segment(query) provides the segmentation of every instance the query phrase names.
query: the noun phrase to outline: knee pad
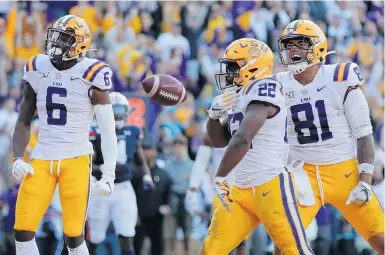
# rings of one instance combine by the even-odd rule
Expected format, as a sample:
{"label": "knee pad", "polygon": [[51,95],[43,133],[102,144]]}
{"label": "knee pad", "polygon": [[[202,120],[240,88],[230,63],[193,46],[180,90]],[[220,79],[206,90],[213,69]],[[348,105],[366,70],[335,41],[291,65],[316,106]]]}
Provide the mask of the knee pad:
{"label": "knee pad", "polygon": [[134,249],[134,237],[125,237],[121,235],[119,235],[118,238],[120,246],[123,251],[133,251]]}

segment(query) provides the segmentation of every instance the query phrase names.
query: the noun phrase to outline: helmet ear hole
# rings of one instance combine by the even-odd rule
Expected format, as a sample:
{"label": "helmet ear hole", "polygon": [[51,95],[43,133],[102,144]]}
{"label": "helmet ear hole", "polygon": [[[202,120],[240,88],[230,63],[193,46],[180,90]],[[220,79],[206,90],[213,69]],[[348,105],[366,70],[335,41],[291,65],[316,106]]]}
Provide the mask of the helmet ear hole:
{"label": "helmet ear hole", "polygon": [[320,48],[320,52],[323,52],[324,50],[324,48]]}
{"label": "helmet ear hole", "polygon": [[257,68],[252,68],[254,69],[250,69],[249,72],[253,73],[257,71],[259,69]]}

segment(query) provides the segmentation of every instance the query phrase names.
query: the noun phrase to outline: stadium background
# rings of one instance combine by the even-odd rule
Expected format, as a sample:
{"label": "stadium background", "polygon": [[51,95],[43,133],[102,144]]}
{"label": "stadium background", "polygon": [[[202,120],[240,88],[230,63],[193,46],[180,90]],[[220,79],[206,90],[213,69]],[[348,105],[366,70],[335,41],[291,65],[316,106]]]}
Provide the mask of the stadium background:
{"label": "stadium background", "polygon": [[[196,150],[201,143],[207,108],[218,91],[215,84],[214,74],[218,69],[217,59],[232,40],[243,37],[253,37],[266,42],[277,54],[277,41],[284,26],[294,19],[312,19],[325,31],[329,41],[329,50],[335,50],[336,54],[327,59],[328,63],[357,62],[366,81],[363,88],[369,103],[376,144],[375,190],[383,202],[384,156],[383,129],[384,103],[384,1],[337,1],[287,2],[278,1],[250,2],[213,2],[195,1],[157,2],[153,1],[137,2],[12,2],[1,1],[0,6],[0,96],[1,100],[0,117],[0,191],[2,195],[0,201],[0,254],[13,254],[5,250],[12,241],[12,231],[14,207],[17,184],[10,174],[10,163],[12,159],[12,135],[21,98],[22,68],[27,59],[43,51],[46,29],[58,17],[68,14],[78,15],[86,20],[93,34],[93,42],[91,47],[99,50],[89,52],[88,56],[100,59],[108,63],[114,71],[114,90],[124,93],[128,97],[133,110],[129,119],[130,124],[140,125],[145,131],[145,143],[156,144],[161,159],[170,156],[170,144],[176,136],[184,135],[189,139],[188,150],[190,157],[194,159]],[[333,254],[367,254],[366,245],[338,213],[332,207],[326,207],[317,217],[318,233],[313,244],[317,247],[324,247]],[[162,107],[153,103],[144,96],[140,83],[143,78],[154,73],[164,73],[172,75],[182,81],[190,93],[187,102],[177,107]],[[207,218],[194,219],[193,239],[199,240],[203,238],[206,230]],[[250,244],[254,244],[253,254],[264,254],[257,251],[265,250],[269,241],[262,231]],[[106,242],[113,253],[117,255],[117,243],[111,230]],[[60,212],[53,209],[48,217],[60,217]],[[276,56],[276,71],[284,70]],[[103,246],[100,254],[107,254]],[[328,254],[321,251],[316,254]]]}

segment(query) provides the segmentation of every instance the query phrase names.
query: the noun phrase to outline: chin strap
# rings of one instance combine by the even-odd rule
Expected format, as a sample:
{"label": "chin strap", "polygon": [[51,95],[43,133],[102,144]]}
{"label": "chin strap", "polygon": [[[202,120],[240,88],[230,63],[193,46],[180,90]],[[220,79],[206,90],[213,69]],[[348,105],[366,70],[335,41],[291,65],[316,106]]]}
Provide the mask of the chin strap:
{"label": "chin strap", "polygon": [[318,64],[322,64],[322,65],[324,64],[326,60],[326,56],[329,55],[334,54],[337,52],[335,51],[331,51],[326,53],[322,56],[323,60],[322,62],[318,62],[312,63],[303,67],[303,70],[300,69],[302,68],[298,68],[291,70],[289,70],[296,74],[302,73],[303,72],[308,68],[314,65]]}

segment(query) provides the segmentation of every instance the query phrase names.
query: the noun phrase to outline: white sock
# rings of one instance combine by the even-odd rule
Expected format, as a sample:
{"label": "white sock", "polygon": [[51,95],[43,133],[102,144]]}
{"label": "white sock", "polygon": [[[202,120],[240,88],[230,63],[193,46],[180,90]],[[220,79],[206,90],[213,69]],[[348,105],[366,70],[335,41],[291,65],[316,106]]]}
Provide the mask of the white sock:
{"label": "white sock", "polygon": [[77,247],[75,248],[71,248],[67,247],[69,252],[69,255],[89,255],[89,254],[85,241],[83,241],[83,243]]}
{"label": "white sock", "polygon": [[31,241],[23,242],[21,242],[15,241],[16,247],[16,254],[19,255],[39,255],[39,253],[38,248],[34,237]]}

